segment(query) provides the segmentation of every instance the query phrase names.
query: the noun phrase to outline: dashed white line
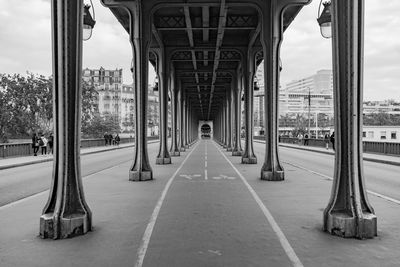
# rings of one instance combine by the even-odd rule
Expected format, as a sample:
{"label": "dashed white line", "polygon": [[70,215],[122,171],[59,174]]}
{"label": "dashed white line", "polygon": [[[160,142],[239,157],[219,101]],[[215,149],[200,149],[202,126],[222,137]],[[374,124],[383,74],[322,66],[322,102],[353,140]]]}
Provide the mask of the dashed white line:
{"label": "dashed white line", "polygon": [[[293,163],[285,162],[287,164],[314,174],[325,178],[329,180],[333,181],[333,177],[328,176],[324,174],[317,172]],[[400,205],[400,200],[398,200],[382,194],[370,190],[366,190],[368,193],[375,196],[396,204]]]}
{"label": "dashed white line", "polygon": [[227,161],[236,172],[239,176],[259,206],[278,238],[280,242],[282,247],[286,253],[293,266],[298,267],[304,267],[300,260],[282,231],[278,225],[270,212],[267,208],[254,190],[249,184],[243,176],[233,164],[219,148],[214,144],[217,149]]}
{"label": "dashed white line", "polygon": [[206,168],[205,171],[205,180],[208,180],[208,172]]}
{"label": "dashed white line", "polygon": [[138,257],[135,264],[135,267],[141,267],[143,263],[147,250],[153,230],[165,197],[173,181],[177,174],[181,169],[189,157],[197,147],[199,143],[197,143],[195,147],[188,153],[185,159],[184,159],[179,167],[174,173],[168,181],[155,207],[152,214],[149,222],[147,226],[141,242],[141,244],[138,250]]}

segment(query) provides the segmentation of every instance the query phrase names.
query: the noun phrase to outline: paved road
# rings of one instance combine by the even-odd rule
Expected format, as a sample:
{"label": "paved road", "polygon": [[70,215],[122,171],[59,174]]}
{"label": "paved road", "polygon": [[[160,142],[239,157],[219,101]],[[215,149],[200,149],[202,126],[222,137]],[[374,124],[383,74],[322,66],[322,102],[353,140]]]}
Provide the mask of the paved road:
{"label": "paved road", "polygon": [[[395,266],[399,266],[400,258],[397,249],[400,245],[400,234],[397,223],[399,219],[399,205],[376,197],[370,197],[379,216],[378,237],[372,240],[362,241],[331,236],[321,231],[322,212],[328,201],[331,182],[304,169],[331,176],[333,163],[332,157],[305,151],[281,149],[282,161],[295,163],[300,168],[284,163],[287,176],[284,182],[267,182],[258,180],[263,158],[264,144],[254,144],[259,161],[257,165],[240,165],[240,157],[231,157],[229,152],[220,153],[222,149],[211,140],[199,142],[173,161],[171,165],[153,165],[155,180],[147,182],[128,182],[127,173],[132,156],[132,149],[123,149],[111,152],[94,154],[82,158],[83,177],[95,172],[90,179],[84,179],[85,194],[94,216],[94,231],[82,237],[53,242],[37,238],[38,217],[47,197],[44,193],[14,205],[0,207],[0,266],[9,266],[211,266]],[[46,189],[49,183],[51,164],[37,164],[20,168],[0,172],[1,186],[5,186],[22,196],[19,190],[31,191],[26,194]],[[382,181],[392,181],[399,170],[390,171],[393,166],[378,164],[386,173]],[[159,146],[153,143],[149,147],[152,164]],[[393,185],[385,186],[383,182],[381,187],[369,188],[375,190],[390,190]],[[372,172],[382,174],[371,166]],[[381,179],[375,174],[370,179]],[[118,164],[118,168],[108,168]]]}
{"label": "paved road", "polygon": [[[2,170],[0,170],[0,206],[1,206],[48,189],[50,185],[53,162],[46,162],[26,166]],[[122,163],[132,161],[134,148],[128,148],[108,151],[100,153],[85,155],[81,156],[82,177],[101,171]],[[158,146],[157,143],[149,144],[149,152],[151,153],[156,150]]]}

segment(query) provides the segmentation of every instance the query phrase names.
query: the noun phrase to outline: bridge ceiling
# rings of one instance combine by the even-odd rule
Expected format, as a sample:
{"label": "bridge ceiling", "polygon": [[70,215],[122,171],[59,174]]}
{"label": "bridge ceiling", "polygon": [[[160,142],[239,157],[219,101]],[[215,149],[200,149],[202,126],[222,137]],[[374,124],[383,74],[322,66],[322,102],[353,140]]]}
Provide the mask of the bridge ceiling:
{"label": "bridge ceiling", "polygon": [[[215,111],[219,109],[227,90],[232,86],[232,75],[238,71],[242,57],[241,51],[246,51],[250,41],[254,36],[258,25],[260,21],[259,12],[245,1],[241,3],[237,1],[233,4],[226,0],[212,1],[199,1],[192,4],[190,0],[180,4],[176,2],[170,5],[163,5],[152,11],[152,17],[153,37],[151,47],[156,48],[162,46],[171,54],[169,59],[175,70],[177,79],[181,80],[182,88],[190,98],[190,104],[195,108],[200,120],[212,119]],[[302,7],[297,6],[286,9],[283,15],[283,24],[285,30]],[[114,6],[111,10],[129,33],[129,18],[125,11]],[[260,63],[262,59],[262,53],[258,53],[256,62]],[[262,47],[257,37],[254,46]],[[171,1],[150,1],[161,3],[171,3]],[[154,58],[149,59],[154,63]]]}

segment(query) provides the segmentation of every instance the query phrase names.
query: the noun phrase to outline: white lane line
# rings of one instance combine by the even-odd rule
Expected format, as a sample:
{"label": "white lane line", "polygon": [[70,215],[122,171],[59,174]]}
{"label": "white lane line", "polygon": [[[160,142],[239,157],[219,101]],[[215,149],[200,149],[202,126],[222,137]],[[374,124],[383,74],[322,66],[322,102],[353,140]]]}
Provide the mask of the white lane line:
{"label": "white lane line", "polygon": [[206,168],[205,171],[205,180],[208,180],[208,172]]}
{"label": "white lane line", "polygon": [[205,160],[205,168],[207,168],[207,160]]}
{"label": "white lane line", "polygon": [[278,225],[270,212],[267,208],[254,190],[239,171],[226,156],[218,147],[214,144],[217,149],[223,156],[239,176],[259,206],[278,238],[280,242],[282,247],[286,253],[293,266],[298,267],[304,267],[300,260],[282,231]]}
{"label": "white lane line", "polygon": [[[283,162],[285,163],[306,171],[314,174],[325,178],[329,180],[333,181],[333,177],[328,176],[324,174],[314,171],[296,164],[291,163],[287,162]],[[366,190],[368,193],[375,196],[383,199],[387,201],[392,202],[396,204],[400,205],[400,200],[398,200],[382,194],[370,190]]]}
{"label": "white lane line", "polygon": [[143,236],[142,239],[141,244],[139,248],[137,253],[137,257],[138,257],[134,266],[137,267],[141,267],[143,263],[154,227],[161,208],[166,195],[173,181],[177,174],[181,169],[189,157],[197,147],[199,143],[197,143],[195,147],[188,153],[185,159],[184,159],[179,167],[174,173],[168,181],[155,207],[152,214]]}

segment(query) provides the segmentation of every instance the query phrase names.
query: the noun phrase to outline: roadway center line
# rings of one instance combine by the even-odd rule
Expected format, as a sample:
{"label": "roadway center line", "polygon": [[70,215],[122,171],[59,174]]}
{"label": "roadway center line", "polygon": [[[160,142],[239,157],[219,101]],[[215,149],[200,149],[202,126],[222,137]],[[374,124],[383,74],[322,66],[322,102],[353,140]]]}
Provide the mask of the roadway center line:
{"label": "roadway center line", "polygon": [[141,267],[143,263],[148,247],[154,227],[157,219],[164,200],[173,181],[177,174],[181,169],[189,157],[197,147],[199,143],[197,143],[195,147],[187,155],[180,165],[168,181],[164,188],[160,197],[154,209],[148,224],[145,231],[139,248],[137,254],[138,257],[134,266],[137,267]]}
{"label": "roadway center line", "polygon": [[[314,171],[296,164],[291,163],[284,161],[284,163],[306,171],[314,174],[325,178],[331,181],[333,181],[333,177],[328,176],[324,174]],[[392,202],[396,204],[400,205],[400,200],[395,199],[385,195],[369,190],[366,190],[367,192],[368,193],[375,196],[383,199],[387,201]]]}
{"label": "roadway center line", "polygon": [[278,225],[270,212],[257,194],[240,172],[226,156],[217,146],[215,143],[214,144],[217,149],[227,161],[236,172],[239,176],[259,206],[278,238],[280,242],[282,247],[287,255],[293,266],[298,267],[304,267],[300,260],[282,231]]}
{"label": "roadway center line", "polygon": [[208,180],[208,172],[206,168],[205,171],[205,180]]}

